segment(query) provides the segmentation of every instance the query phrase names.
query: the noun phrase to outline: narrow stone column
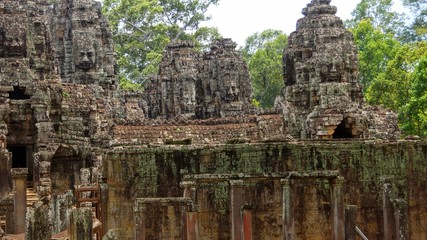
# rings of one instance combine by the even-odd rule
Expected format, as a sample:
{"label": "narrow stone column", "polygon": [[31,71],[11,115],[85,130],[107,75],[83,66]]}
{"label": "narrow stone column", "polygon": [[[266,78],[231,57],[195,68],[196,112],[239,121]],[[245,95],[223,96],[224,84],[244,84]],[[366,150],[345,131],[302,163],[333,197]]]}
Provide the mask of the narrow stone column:
{"label": "narrow stone column", "polygon": [[25,240],[52,240],[52,218],[49,213],[51,208],[47,205],[41,205],[34,208],[28,208],[26,220],[27,222],[26,227]]}
{"label": "narrow stone column", "polygon": [[100,205],[100,220],[102,224],[102,233],[100,234],[105,235],[108,231],[108,207],[107,209],[108,203],[108,197],[109,193],[108,184],[106,183],[106,179],[101,178],[100,185],[99,183],[100,189],[100,195],[101,200]]}
{"label": "narrow stone column", "polygon": [[252,210],[248,209],[244,209],[242,210],[243,228],[243,240],[252,240]]}
{"label": "narrow stone column", "polygon": [[357,207],[353,205],[348,205],[345,210],[345,240],[356,240],[356,215]]}
{"label": "narrow stone column", "polygon": [[196,199],[196,191],[197,183],[194,181],[184,181],[180,183],[181,188],[185,189],[184,190],[183,198],[189,198],[193,200],[193,203]]}
{"label": "narrow stone column", "polygon": [[282,203],[283,201],[282,210],[282,216],[283,226],[282,224],[283,230],[283,239],[286,240],[293,240],[295,235],[294,231],[295,231],[293,214],[292,193],[291,184],[291,180],[289,179],[282,179],[281,182],[283,185],[283,196]]}
{"label": "narrow stone column", "polygon": [[15,230],[15,223],[14,210],[13,201],[11,205],[6,207],[6,227],[5,232],[8,234],[14,234]]}
{"label": "narrow stone column", "polygon": [[187,240],[197,240],[199,239],[198,226],[198,216],[197,212],[187,212],[186,215],[186,234]]}
{"label": "narrow stone column", "polygon": [[145,240],[146,238],[146,231],[145,226],[146,228],[146,221],[145,217],[146,213],[146,206],[137,200],[135,206],[134,218],[135,224],[135,228],[134,239],[137,240]]}
{"label": "narrow stone column", "polygon": [[230,193],[231,195],[230,199],[231,199],[230,207],[231,205],[231,219],[232,227],[231,231],[232,235],[232,240],[242,240],[242,225],[241,210],[243,203],[243,181],[241,180],[230,180],[231,189]]}
{"label": "narrow stone column", "polygon": [[[7,196],[10,191],[10,176],[9,172],[10,168],[10,160],[9,153],[4,148],[0,146],[0,198],[3,198]],[[2,143],[1,139],[2,135],[0,135],[0,144]]]}
{"label": "narrow stone column", "polygon": [[397,239],[401,240],[405,240],[410,239],[409,236],[408,230],[407,213],[407,202],[403,199],[396,199],[394,202],[394,207],[395,211],[394,211],[396,227],[396,233]]}
{"label": "narrow stone column", "polygon": [[184,216],[183,222],[184,224],[184,240],[194,240],[199,239],[198,228],[198,216],[196,204],[197,198],[197,183],[194,181],[184,181],[180,183],[180,185],[184,190],[183,197],[186,198],[190,198],[192,201],[191,207],[187,207],[188,211]]}
{"label": "narrow stone column", "polygon": [[28,173],[28,168],[12,168],[11,173],[13,182],[14,200],[14,214],[15,224],[14,233],[16,234],[25,233],[26,217],[27,202],[26,189],[26,180]]}
{"label": "narrow stone column", "polygon": [[93,236],[92,231],[92,222],[93,224],[92,215],[92,210],[89,208],[79,208],[75,209],[72,209],[70,215],[68,231],[70,235],[70,240],[92,240]]}
{"label": "narrow stone column", "polygon": [[393,206],[390,198],[391,190],[391,184],[386,181],[384,181],[383,186],[383,198],[382,196],[383,204],[383,224],[384,240],[391,240],[395,239],[395,235],[396,231],[395,226],[395,222],[393,210]]}
{"label": "narrow stone column", "polygon": [[333,239],[336,240],[340,240],[345,239],[344,212],[345,212],[344,207],[343,193],[342,189],[344,181],[341,177],[337,177],[336,179],[331,180],[331,201],[332,219],[333,235]]}

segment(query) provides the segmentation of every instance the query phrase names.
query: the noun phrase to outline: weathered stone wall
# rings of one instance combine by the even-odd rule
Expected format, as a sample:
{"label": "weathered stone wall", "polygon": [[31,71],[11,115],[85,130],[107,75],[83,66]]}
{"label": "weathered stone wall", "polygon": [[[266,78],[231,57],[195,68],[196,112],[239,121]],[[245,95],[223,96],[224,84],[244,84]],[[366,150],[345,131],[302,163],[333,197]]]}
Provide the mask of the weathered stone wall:
{"label": "weathered stone wall", "polygon": [[187,198],[153,198],[149,199],[137,199],[135,205],[135,213],[136,233],[139,239],[185,239],[185,233],[182,231],[185,227],[185,216],[189,208],[190,202]]}
{"label": "weathered stone wall", "polygon": [[[122,239],[132,239],[133,202],[135,198],[160,197],[182,197],[182,190],[179,185],[183,175],[205,173],[212,174],[243,173],[247,174],[264,173],[280,173],[288,171],[309,171],[338,170],[344,179],[344,203],[358,206],[357,224],[370,239],[382,238],[383,232],[382,191],[383,187],[382,178],[393,176],[393,187],[397,198],[403,198],[408,208],[409,233],[412,239],[424,239],[427,235],[424,207],[427,200],[427,195],[423,189],[427,183],[424,177],[426,173],[427,143],[406,141],[396,142],[368,141],[336,141],[322,142],[304,141],[298,142],[204,146],[174,146],[139,148],[118,147],[110,151],[105,158],[105,174],[109,188],[109,204],[110,228],[124,228],[128,234]],[[296,180],[293,185],[294,216],[296,220],[295,231],[298,238],[323,239],[331,239],[332,229],[330,211],[331,205],[329,183],[320,180],[304,181]],[[274,180],[267,180],[263,182],[247,183],[243,202],[252,207],[254,214],[254,236],[264,239],[266,235],[272,239],[280,239],[282,226],[280,209],[282,205],[281,184]],[[200,232],[202,239],[230,239],[229,183],[199,185],[198,196]]]}
{"label": "weathered stone wall", "polygon": [[147,120],[135,125],[117,125],[113,127],[114,139],[113,146],[117,145],[122,146],[132,146],[136,144],[156,145],[161,144],[178,144],[186,142],[188,144],[215,144],[231,142],[250,142],[265,141],[279,138],[283,138],[283,122],[280,114],[274,115],[248,115],[236,118],[228,118],[188,121],[184,120],[178,121]]}

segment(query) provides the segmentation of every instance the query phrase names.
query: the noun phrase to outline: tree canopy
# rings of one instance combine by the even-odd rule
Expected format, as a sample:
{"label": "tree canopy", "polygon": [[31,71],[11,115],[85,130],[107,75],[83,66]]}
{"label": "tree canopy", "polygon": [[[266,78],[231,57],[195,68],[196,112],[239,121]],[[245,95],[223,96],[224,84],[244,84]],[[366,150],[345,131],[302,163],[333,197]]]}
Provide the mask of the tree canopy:
{"label": "tree canopy", "polygon": [[365,88],[365,97],[369,103],[382,106],[397,112],[399,117],[399,123],[405,134],[414,134],[427,137],[427,106],[425,101],[426,97],[426,59],[427,55],[426,28],[425,18],[427,9],[427,0],[403,0],[403,4],[411,9],[410,13],[415,16],[414,21],[408,25],[410,16],[395,13],[391,11],[393,4],[392,0],[362,0],[353,12],[353,18],[348,22],[355,39],[359,54],[359,77]]}
{"label": "tree canopy", "polygon": [[200,23],[211,18],[205,14],[210,5],[216,5],[219,0],[104,0],[103,11],[109,19],[116,47],[116,51],[118,56],[119,75],[122,86],[133,85],[129,82],[143,84],[152,74],[157,74],[163,50],[170,41],[175,40],[194,40],[200,48],[207,42],[220,36],[216,28],[199,27]]}
{"label": "tree canopy", "polygon": [[287,43],[287,36],[282,31],[269,29],[259,33],[255,33],[247,38],[244,46],[242,50],[243,55],[248,64],[249,71],[251,76],[255,100],[260,103],[260,107],[273,107],[275,98],[279,95],[284,85],[282,69],[282,53]]}

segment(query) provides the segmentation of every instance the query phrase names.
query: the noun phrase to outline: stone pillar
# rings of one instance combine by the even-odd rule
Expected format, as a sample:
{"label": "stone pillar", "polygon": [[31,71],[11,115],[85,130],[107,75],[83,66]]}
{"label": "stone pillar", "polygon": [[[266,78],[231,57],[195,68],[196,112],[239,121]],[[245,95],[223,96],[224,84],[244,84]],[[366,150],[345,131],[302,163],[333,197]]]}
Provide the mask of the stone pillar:
{"label": "stone pillar", "polygon": [[188,212],[184,215],[183,224],[184,222],[184,239],[190,240],[194,240],[199,239],[198,224],[198,216],[196,203],[197,199],[197,183],[194,181],[184,181],[180,183],[180,185],[184,190],[183,197],[186,198],[190,198],[192,201],[191,207],[188,208]]}
{"label": "stone pillar", "polygon": [[394,207],[395,211],[394,211],[396,227],[395,226],[397,239],[401,240],[405,240],[410,239],[409,236],[408,224],[407,219],[407,210],[408,212],[406,200],[402,199],[396,199],[394,202]]}
{"label": "stone pillar", "polygon": [[52,219],[49,213],[50,209],[48,205],[42,205],[34,208],[28,208],[26,222],[27,220],[26,229],[26,233],[25,240],[52,240]]}
{"label": "stone pillar", "polygon": [[383,182],[383,198],[382,196],[383,203],[383,224],[384,240],[391,240],[395,239],[395,234],[396,232],[394,220],[393,206],[390,198],[391,190],[391,184],[387,182]]}
{"label": "stone pillar", "polygon": [[146,238],[146,228],[145,230],[146,225],[146,221],[145,217],[146,213],[146,207],[144,204],[140,204],[137,199],[134,216],[135,220],[135,228],[134,239],[137,240],[145,240]]}
{"label": "stone pillar", "polygon": [[181,188],[185,189],[184,190],[183,197],[186,198],[190,198],[195,204],[196,198],[196,191],[197,183],[194,181],[184,181],[180,183]]}
{"label": "stone pillar", "polygon": [[28,168],[11,168],[11,172],[13,184],[14,198],[14,211],[15,227],[13,233],[18,234],[25,233],[26,217],[27,202],[26,189],[26,181],[28,173]]}
{"label": "stone pillar", "polygon": [[[8,151],[7,153],[7,149],[3,148],[0,145],[0,198],[3,198],[7,196],[10,191],[10,173],[9,175],[10,169],[10,157]],[[1,138],[2,136],[0,134],[0,144],[2,144],[2,142]]]}
{"label": "stone pillar", "polygon": [[71,210],[71,214],[70,215],[68,231],[70,236],[70,240],[92,240],[93,236],[92,231],[92,225],[93,221],[92,210],[89,208],[77,208]]}
{"label": "stone pillar", "polygon": [[344,180],[340,177],[337,177],[337,178],[330,181],[331,183],[331,204],[332,218],[333,236],[333,240],[340,240],[345,239],[344,212],[345,212],[344,207],[343,193],[342,189]]}
{"label": "stone pillar", "polygon": [[283,230],[283,239],[286,240],[293,240],[295,237],[295,230],[293,214],[292,193],[291,184],[291,180],[289,179],[282,179],[281,182],[283,185],[283,196],[282,203],[283,201],[282,210],[282,216],[283,226],[282,224]]}
{"label": "stone pillar", "polygon": [[187,240],[197,240],[199,239],[198,226],[198,216],[197,212],[187,212],[186,215],[186,234]]}
{"label": "stone pillar", "polygon": [[15,231],[15,223],[14,210],[13,201],[11,205],[6,207],[6,233],[9,234],[13,234]]}
{"label": "stone pillar", "polygon": [[243,205],[243,181],[241,180],[230,180],[231,189],[230,193],[231,195],[230,199],[231,199],[230,207],[231,205],[231,223],[232,227],[231,232],[232,236],[232,240],[242,240],[242,226],[241,209]]}
{"label": "stone pillar", "polygon": [[108,211],[107,213],[108,207],[108,193],[109,189],[108,188],[108,184],[106,183],[106,179],[101,179],[100,184],[100,209],[100,220],[102,224],[102,230],[101,234],[104,235],[108,232]]}
{"label": "stone pillar", "polygon": [[356,240],[356,213],[357,207],[353,205],[348,205],[345,210],[345,240]]}
{"label": "stone pillar", "polygon": [[242,225],[243,233],[243,240],[252,240],[252,210],[248,209],[243,209],[242,211],[243,227]]}

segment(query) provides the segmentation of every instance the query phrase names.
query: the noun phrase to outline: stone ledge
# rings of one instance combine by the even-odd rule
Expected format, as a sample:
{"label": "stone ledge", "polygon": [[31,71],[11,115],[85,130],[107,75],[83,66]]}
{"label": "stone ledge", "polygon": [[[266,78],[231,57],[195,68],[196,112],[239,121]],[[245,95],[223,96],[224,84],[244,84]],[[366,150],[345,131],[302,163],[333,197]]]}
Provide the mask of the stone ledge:
{"label": "stone ledge", "polygon": [[11,176],[14,177],[25,176],[25,178],[28,174],[28,168],[12,168],[11,171]]}

